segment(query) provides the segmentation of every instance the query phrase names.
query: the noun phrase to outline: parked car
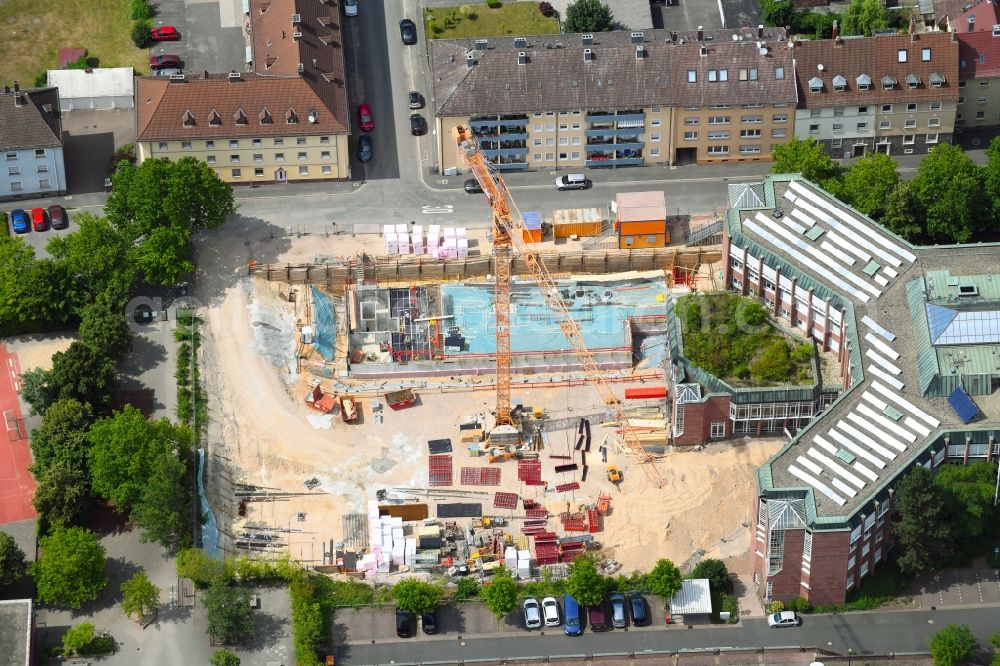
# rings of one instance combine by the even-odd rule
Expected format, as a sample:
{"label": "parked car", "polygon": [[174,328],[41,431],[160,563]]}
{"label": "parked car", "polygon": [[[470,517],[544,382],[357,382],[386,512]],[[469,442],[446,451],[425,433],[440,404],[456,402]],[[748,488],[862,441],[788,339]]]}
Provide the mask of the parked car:
{"label": "parked car", "polygon": [[620,593],[614,593],[609,596],[609,600],[611,608],[611,621],[614,628],[622,628],[626,627],[627,619],[626,603],[625,596]]}
{"label": "parked car", "polygon": [[354,17],[358,15],[358,0],[344,0],[343,4],[344,10],[345,15],[349,17]]}
{"label": "parked car", "polygon": [[523,606],[525,625],[527,629],[539,629],[542,625],[542,621],[538,601],[532,598],[524,599]]}
{"label": "parked car", "polygon": [[401,38],[404,45],[415,45],[417,42],[417,34],[415,22],[407,18],[405,18],[400,21],[399,26]]}
{"label": "parked car", "polygon": [[182,62],[179,56],[172,54],[163,54],[159,55],[150,56],[149,62],[151,69],[176,68],[182,68]]}
{"label": "parked car", "polygon": [[396,632],[397,636],[401,638],[409,638],[415,636],[415,629],[416,619],[413,613],[397,608],[395,612]]}
{"label": "parked car", "polygon": [[581,618],[580,607],[576,600],[568,594],[563,594],[563,605],[565,622],[564,625],[564,633],[569,636],[578,636],[582,634]]}
{"label": "parked car", "polygon": [[68,226],[68,220],[65,209],[61,205],[53,204],[48,207],[49,218],[53,229],[66,229]]}
{"label": "parked car", "polygon": [[418,109],[423,108],[424,104],[424,99],[422,95],[417,91],[410,91],[408,94],[408,105],[410,109]]}
{"label": "parked car", "polygon": [[558,177],[555,181],[556,186],[559,191],[570,189],[586,189],[590,184],[584,174],[571,174],[573,173]]}
{"label": "parked car", "polygon": [[483,189],[482,188],[476,179],[467,179],[464,183],[464,191],[467,193],[482,193]]}
{"label": "parked car", "polygon": [[374,128],[374,121],[371,107],[366,103],[361,103],[358,108],[358,113],[360,128],[365,131],[372,131]]}
{"label": "parked car", "polygon": [[42,232],[48,230],[48,222],[45,211],[44,209],[39,207],[31,209],[32,225],[35,232]]}
{"label": "parked car", "polygon": [[430,635],[438,634],[437,612],[437,608],[421,615],[421,623],[424,633]]}
{"label": "parked car", "polygon": [[558,601],[553,597],[545,597],[542,602],[542,607],[545,626],[550,627],[560,626],[561,622]]}
{"label": "parked car", "polygon": [[774,629],[784,627],[796,627],[802,624],[801,618],[793,611],[782,611],[769,615],[767,619],[768,626]]}
{"label": "parked car", "polygon": [[163,41],[176,41],[180,39],[180,34],[175,27],[167,25],[152,29],[150,37],[152,41],[158,42]]}
{"label": "parked car", "polygon": [[603,603],[588,607],[588,619],[591,630],[596,632],[609,630],[610,628],[605,607]]}
{"label": "parked car", "polygon": [[632,591],[628,593],[629,606],[631,614],[632,624],[635,626],[646,626],[649,622],[649,618],[646,612],[645,599],[636,591]]}
{"label": "parked car", "polygon": [[372,140],[370,135],[364,134],[359,137],[358,144],[358,157],[359,161],[364,162],[370,161],[372,158]]}
{"label": "parked car", "polygon": [[166,77],[176,75],[181,75],[184,73],[182,69],[178,68],[166,68],[164,69],[160,69],[154,70],[156,76],[162,76]]}
{"label": "parked car", "polygon": [[410,122],[411,134],[415,136],[420,136],[426,133],[426,122],[422,115],[415,113],[410,115]]}
{"label": "parked car", "polygon": [[27,213],[22,209],[15,209],[11,211],[11,222],[13,230],[16,234],[26,233],[30,231]]}

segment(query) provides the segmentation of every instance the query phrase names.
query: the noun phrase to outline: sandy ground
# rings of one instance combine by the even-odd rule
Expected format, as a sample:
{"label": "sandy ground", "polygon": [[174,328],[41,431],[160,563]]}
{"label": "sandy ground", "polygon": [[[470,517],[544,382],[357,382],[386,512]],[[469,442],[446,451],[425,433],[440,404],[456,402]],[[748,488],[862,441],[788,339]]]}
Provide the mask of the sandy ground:
{"label": "sandy ground", "polygon": [[7,339],[7,345],[9,350],[18,354],[22,372],[37,368],[48,370],[52,368],[52,357],[56,352],[65,351],[76,338],[75,334],[68,334],[62,335],[54,334],[52,335],[24,336]]}
{"label": "sandy ground", "polygon": [[[458,484],[461,466],[488,466],[484,458],[470,459],[457,427],[465,418],[489,410],[493,400],[492,391],[421,392],[418,405],[398,413],[384,408],[384,423],[375,423],[370,400],[362,401],[363,422],[351,425],[310,411],[287,382],[287,367],[277,367],[256,351],[261,322],[252,315],[256,301],[268,301],[294,321],[290,306],[279,305],[272,289],[245,278],[243,268],[251,254],[273,261],[296,261],[327,251],[318,237],[269,239],[266,230],[214,237],[199,249],[228,259],[207,264],[209,271],[200,275],[196,289],[207,325],[203,360],[210,399],[208,488],[223,533],[238,534],[244,521],[295,530],[282,536],[294,558],[321,563],[325,544],[343,540],[341,517],[348,512],[362,512],[378,488],[427,487],[427,439],[451,438],[453,446],[454,481]],[[501,487],[465,488],[482,494],[458,501],[482,501],[486,513],[504,513],[492,509],[492,494],[500,489],[534,499],[556,512],[595,502],[602,491],[612,494],[612,510],[597,538],[626,569],[647,568],[664,555],[681,564],[697,552],[730,560],[735,571],[745,567],[751,504],[754,491],[754,468],[779,448],[779,441],[734,442],[714,445],[702,451],[670,453],[656,464],[666,483],[657,490],[632,455],[610,451],[608,463],[620,466],[626,478],[618,490],[607,481],[597,448],[606,431],[595,423],[589,477],[579,490],[560,494],[538,487],[521,487],[515,462],[501,463]],[[541,407],[552,418],[604,412],[592,388],[577,386],[568,388],[514,388],[513,403]],[[553,431],[541,456],[544,479],[552,486],[579,479],[578,472],[555,474],[554,465],[568,462],[547,457],[571,454],[575,431]],[[247,483],[300,495],[284,500],[249,504],[246,519],[238,518],[232,483]],[[332,255],[348,255],[358,251],[341,238],[331,237]],[[321,485],[311,493],[302,484],[314,476]],[[615,384],[616,394],[635,383]]]}

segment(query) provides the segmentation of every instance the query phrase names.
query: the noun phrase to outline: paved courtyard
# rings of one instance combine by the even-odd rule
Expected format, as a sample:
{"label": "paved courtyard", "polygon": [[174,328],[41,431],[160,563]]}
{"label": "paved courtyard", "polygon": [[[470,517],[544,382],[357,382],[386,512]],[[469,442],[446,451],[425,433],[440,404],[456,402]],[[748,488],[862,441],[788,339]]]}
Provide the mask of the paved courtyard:
{"label": "paved courtyard", "polygon": [[246,71],[246,44],[244,36],[242,4],[240,0],[159,0],[156,4],[156,13],[153,19],[154,26],[170,25],[176,27],[182,37],[179,41],[161,43],[150,48],[150,56],[167,53],[181,56],[185,72],[200,73],[206,70],[211,73],[220,73],[234,70],[240,72]]}

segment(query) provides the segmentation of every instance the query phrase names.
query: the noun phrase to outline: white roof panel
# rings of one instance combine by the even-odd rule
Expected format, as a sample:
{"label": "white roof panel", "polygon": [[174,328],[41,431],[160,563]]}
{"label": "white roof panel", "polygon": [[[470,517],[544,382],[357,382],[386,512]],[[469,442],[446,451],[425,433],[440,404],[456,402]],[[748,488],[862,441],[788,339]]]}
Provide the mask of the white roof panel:
{"label": "white roof panel", "polygon": [[670,599],[670,610],[671,614],[686,615],[711,614],[712,610],[710,586],[708,579],[687,579],[682,581],[681,589]]}
{"label": "white roof panel", "polygon": [[872,349],[867,349],[864,355],[869,358],[884,369],[894,375],[898,375],[901,374],[901,370]]}
{"label": "white roof panel", "polygon": [[846,500],[813,476],[801,470],[793,465],[791,465],[788,470],[792,475],[804,481],[808,484],[828,497],[840,506],[846,505]]}
{"label": "white roof panel", "polygon": [[891,359],[896,360],[899,358],[900,354],[882,341],[870,333],[866,333],[865,336],[865,340],[867,341],[880,352]]}
{"label": "white roof panel", "polygon": [[882,385],[877,382],[873,382],[870,387],[880,393],[891,401],[913,414],[935,428],[940,425],[940,421],[917,407],[905,399],[897,395]]}
{"label": "white roof panel", "polygon": [[48,85],[58,87],[60,99],[67,99],[91,97],[133,97],[134,89],[134,76],[133,69],[129,67],[113,68],[101,68],[93,68],[89,74],[86,70],[71,69],[55,69],[47,71]]}
{"label": "white roof panel", "polygon": [[886,329],[881,326],[867,315],[862,316],[862,322],[882,337],[889,342],[893,342],[896,336]]}
{"label": "white roof panel", "polygon": [[[833,429],[828,431],[828,435],[846,449],[857,456],[864,459],[879,469],[883,469],[886,463],[867,449],[857,444],[851,439],[837,430]],[[846,432],[851,431],[860,435],[856,430],[844,421],[841,421],[837,426]],[[856,438],[860,440],[863,436]]]}
{"label": "white roof panel", "polygon": [[904,387],[904,383],[893,377],[873,364],[868,364],[867,370],[887,383],[893,386],[898,390],[902,390]]}
{"label": "white roof panel", "polygon": [[829,231],[827,235],[828,239],[855,255],[866,262],[870,262],[872,258],[871,255],[851,243],[842,236],[839,232],[833,231]]}

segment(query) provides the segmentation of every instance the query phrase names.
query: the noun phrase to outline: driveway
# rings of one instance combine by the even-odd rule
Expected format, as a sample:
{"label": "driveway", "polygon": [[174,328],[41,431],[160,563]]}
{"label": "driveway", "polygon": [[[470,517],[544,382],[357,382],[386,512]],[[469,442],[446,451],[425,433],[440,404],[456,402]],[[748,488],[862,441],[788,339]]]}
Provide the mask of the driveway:
{"label": "driveway", "polygon": [[[718,2],[711,0],[673,0],[673,4],[669,5],[661,4],[654,6],[654,25],[659,27],[662,23],[663,28],[680,32],[697,30],[700,25],[706,30],[723,28],[723,24]],[[659,9],[659,20],[655,13]]]}
{"label": "driveway", "polygon": [[174,42],[162,42],[151,46],[148,55],[175,54],[181,57],[186,72],[199,73],[206,70],[211,73],[221,73],[233,70],[241,72],[246,70],[246,43],[244,38],[242,6],[240,0],[211,0],[207,1],[183,0],[159,0],[154,7],[155,14],[153,20],[154,27],[172,25],[180,32],[181,40]]}

